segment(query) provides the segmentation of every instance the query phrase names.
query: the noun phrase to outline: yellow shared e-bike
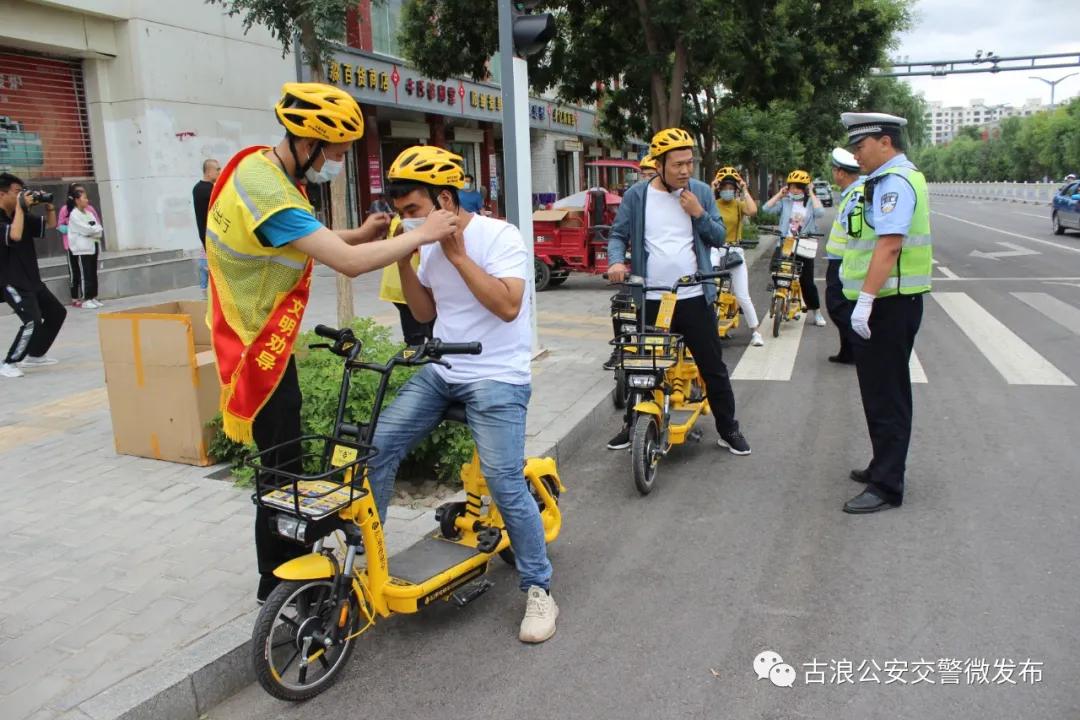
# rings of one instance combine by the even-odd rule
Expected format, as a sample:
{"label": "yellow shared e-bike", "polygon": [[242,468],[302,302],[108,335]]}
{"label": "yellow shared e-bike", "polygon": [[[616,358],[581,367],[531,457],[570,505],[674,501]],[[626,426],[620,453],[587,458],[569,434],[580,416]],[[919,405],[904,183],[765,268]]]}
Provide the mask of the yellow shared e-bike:
{"label": "yellow shared e-bike", "polygon": [[[256,471],[255,501],[270,512],[271,526],[278,535],[309,548],[310,553],[282,564],[273,573],[282,580],[262,606],[253,633],[253,658],[256,677],[264,689],[277,698],[294,701],[310,699],[331,685],[344,667],[359,637],[381,619],[396,613],[415,613],[439,601],[451,601],[462,607],[493,586],[484,576],[494,553],[511,563],[514,559],[504,521],[490,497],[477,455],[461,469],[466,501],[442,505],[436,515],[438,527],[416,544],[388,559],[382,526],[367,475],[367,464],[377,451],[371,443],[394,368],[445,362],[444,355],[480,353],[481,343],[443,343],[436,339],[405,349],[385,364],[368,363],[361,360],[361,344],[349,328],[339,330],[318,326],[315,333],[331,342],[320,346],[345,359],[336,418],[330,436],[309,435],[254,455],[248,462]],[[563,489],[553,458],[530,458],[524,462],[526,479],[540,510],[547,543],[556,540],[562,524],[557,500]],[[381,374],[371,417],[365,425],[345,421],[351,376],[360,370]],[[291,472],[270,465],[272,457],[300,456],[304,469]],[[464,406],[451,406],[443,418],[465,423]]]}
{"label": "yellow shared e-bike", "polygon": [[679,288],[698,285],[726,276],[727,270],[683,276],[672,286],[646,286],[643,277],[632,276],[624,283],[628,288],[635,289],[643,296],[650,291],[663,291],[655,321],[647,325],[645,313],[637,313],[638,327],[636,331],[622,334],[612,342],[617,351],[617,368],[624,376],[632,411],[630,425],[632,467],[635,486],[643,496],[651,492],[655,484],[659,462],[674,446],[684,444],[688,439],[698,441],[703,433],[694,427],[699,418],[711,412],[705,396],[704,385],[692,356],[685,348],[682,335],[670,332]]}

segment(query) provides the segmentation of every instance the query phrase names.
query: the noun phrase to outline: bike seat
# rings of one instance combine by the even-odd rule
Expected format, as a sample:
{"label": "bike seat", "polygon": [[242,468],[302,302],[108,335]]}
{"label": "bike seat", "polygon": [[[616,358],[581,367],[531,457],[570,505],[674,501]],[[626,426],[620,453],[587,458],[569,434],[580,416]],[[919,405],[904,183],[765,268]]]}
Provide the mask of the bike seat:
{"label": "bike seat", "polygon": [[444,412],[443,419],[450,422],[455,422],[463,424],[467,424],[466,413],[466,406],[462,403],[451,403]]}

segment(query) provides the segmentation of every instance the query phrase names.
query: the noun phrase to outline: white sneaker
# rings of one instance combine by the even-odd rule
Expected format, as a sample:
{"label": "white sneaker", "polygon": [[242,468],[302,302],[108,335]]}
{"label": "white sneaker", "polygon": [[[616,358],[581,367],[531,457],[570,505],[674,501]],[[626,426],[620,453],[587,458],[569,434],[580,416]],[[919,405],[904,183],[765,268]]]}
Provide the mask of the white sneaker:
{"label": "white sneaker", "polygon": [[102,303],[94,299],[83,301],[82,307],[85,308],[96,309],[102,307]]}
{"label": "white sneaker", "polygon": [[0,363],[0,376],[11,378],[16,378],[23,377],[24,374],[17,365],[8,363]]}
{"label": "white sneaker", "polygon": [[59,361],[53,358],[45,356],[37,357],[28,356],[18,364],[23,368],[29,368],[53,365],[57,364]]}
{"label": "white sneaker", "polygon": [[528,589],[526,612],[520,626],[519,641],[529,643],[541,643],[553,636],[556,630],[556,621],[559,612],[558,607],[553,598],[542,587],[533,586]]}
{"label": "white sneaker", "polygon": [[815,311],[814,324],[815,326],[822,327],[826,326],[826,322],[820,311]]}
{"label": "white sneaker", "polygon": [[751,345],[755,347],[760,347],[764,345],[764,341],[762,336],[760,332],[754,331],[751,338]]}

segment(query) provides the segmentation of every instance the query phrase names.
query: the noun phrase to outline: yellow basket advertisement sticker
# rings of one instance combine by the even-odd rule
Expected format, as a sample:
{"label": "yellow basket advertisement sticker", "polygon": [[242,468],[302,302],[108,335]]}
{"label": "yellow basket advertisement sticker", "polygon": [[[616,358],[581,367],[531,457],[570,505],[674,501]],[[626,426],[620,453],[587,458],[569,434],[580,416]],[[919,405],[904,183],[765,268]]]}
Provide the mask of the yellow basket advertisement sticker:
{"label": "yellow basket advertisement sticker", "polygon": [[358,452],[356,449],[341,445],[336,445],[331,460],[331,467],[342,467],[356,460],[358,456]]}

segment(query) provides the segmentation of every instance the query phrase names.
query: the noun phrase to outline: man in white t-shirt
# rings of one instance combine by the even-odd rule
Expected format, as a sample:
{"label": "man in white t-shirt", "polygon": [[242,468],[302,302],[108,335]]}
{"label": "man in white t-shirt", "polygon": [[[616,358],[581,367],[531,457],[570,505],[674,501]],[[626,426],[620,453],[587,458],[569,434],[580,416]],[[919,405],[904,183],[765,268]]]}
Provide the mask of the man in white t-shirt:
{"label": "man in white t-shirt", "polygon": [[506,524],[522,586],[529,599],[518,637],[524,642],[543,642],[554,634],[558,608],[549,592],[552,569],[547,556],[545,534],[537,504],[530,492],[523,472],[526,416],[531,390],[531,312],[527,288],[533,261],[518,229],[503,221],[463,211],[457,195],[465,180],[460,157],[438,147],[418,146],[407,149],[391,164],[386,191],[407,230],[438,208],[457,214],[457,231],[445,240],[422,248],[419,268],[414,270],[408,257],[398,263],[403,291],[411,312],[422,323],[435,319],[434,336],[445,342],[483,342],[481,355],[454,355],[449,368],[435,364],[426,365],[405,384],[392,404],[380,416],[373,441],[378,452],[369,465],[369,478],[380,514],[384,518],[398,466],[407,453],[434,429],[451,403],[463,403],[489,490]]}

